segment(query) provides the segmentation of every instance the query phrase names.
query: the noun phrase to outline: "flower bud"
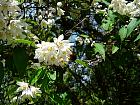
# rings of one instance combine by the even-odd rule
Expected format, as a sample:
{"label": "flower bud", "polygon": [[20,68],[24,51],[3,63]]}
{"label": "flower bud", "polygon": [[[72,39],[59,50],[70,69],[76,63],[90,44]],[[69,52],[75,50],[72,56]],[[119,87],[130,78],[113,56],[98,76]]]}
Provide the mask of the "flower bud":
{"label": "flower bud", "polygon": [[58,2],[57,5],[59,7],[63,6],[62,5],[62,2]]}
{"label": "flower bud", "polygon": [[39,15],[38,18],[40,20],[42,20],[42,15]]}

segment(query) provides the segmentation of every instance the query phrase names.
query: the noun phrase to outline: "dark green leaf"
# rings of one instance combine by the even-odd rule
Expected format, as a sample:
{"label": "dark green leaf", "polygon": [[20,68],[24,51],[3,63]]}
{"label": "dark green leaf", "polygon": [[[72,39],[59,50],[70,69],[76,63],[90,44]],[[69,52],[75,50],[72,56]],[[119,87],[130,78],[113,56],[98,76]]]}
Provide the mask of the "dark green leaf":
{"label": "dark green leaf", "polygon": [[28,58],[26,52],[27,51],[23,48],[15,48],[14,51],[13,56],[13,60],[17,70],[22,77],[24,75],[26,71],[25,71],[27,66]]}

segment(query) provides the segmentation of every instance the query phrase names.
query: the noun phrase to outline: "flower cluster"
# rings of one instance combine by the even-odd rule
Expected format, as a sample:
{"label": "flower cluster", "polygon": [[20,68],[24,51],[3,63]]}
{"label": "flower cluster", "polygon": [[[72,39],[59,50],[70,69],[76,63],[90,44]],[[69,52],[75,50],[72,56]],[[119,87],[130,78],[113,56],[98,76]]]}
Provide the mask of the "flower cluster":
{"label": "flower cluster", "polygon": [[22,90],[22,93],[20,97],[18,98],[24,100],[25,99],[29,99],[34,98],[39,94],[41,93],[41,90],[38,90],[40,89],[33,86],[29,86],[29,84],[24,82],[17,82],[17,85],[21,87],[18,87],[17,92],[21,92]]}
{"label": "flower cluster", "polygon": [[63,41],[64,37],[65,36],[61,35],[57,38],[54,38],[54,42],[46,42],[42,41],[41,44],[37,44],[37,48],[38,47],[35,52],[35,56],[34,58],[39,60],[39,62],[45,62],[46,65],[54,65],[63,67],[63,66],[69,62],[70,57],[71,53],[72,55],[71,48],[70,46],[73,44],[66,42],[68,41],[64,40]]}
{"label": "flower cluster", "polygon": [[44,28],[42,27],[47,28],[52,28],[53,25],[55,25],[55,21],[54,18],[53,13],[57,11],[57,15],[60,17],[62,14],[63,16],[65,11],[62,9],[61,10],[62,2],[58,2],[57,5],[57,9],[55,11],[55,8],[50,7],[48,10],[47,12],[46,10],[46,14],[48,19],[46,20],[47,19],[43,19],[42,15],[40,15],[38,16],[38,20],[41,20],[41,27]]}
{"label": "flower cluster", "polygon": [[18,5],[18,2],[15,0],[1,0],[0,3],[0,39],[2,39],[2,40],[10,42],[11,39],[19,38],[23,38],[27,37],[22,33],[26,31],[22,28],[25,27],[28,25],[26,23],[22,22],[20,21],[22,20],[18,20],[17,17],[19,15],[20,9],[17,5]]}
{"label": "flower cluster", "polygon": [[47,22],[44,18],[41,22],[41,27],[44,28],[42,27],[46,28],[50,28],[55,24],[55,20],[53,19],[48,19]]}
{"label": "flower cluster", "polygon": [[127,1],[123,0],[112,0],[111,3],[111,5],[109,6],[114,7],[112,8],[120,14],[123,15],[127,15],[133,17],[140,17],[140,1],[139,0],[135,0],[132,2],[128,3]]}
{"label": "flower cluster", "polygon": [[14,17],[18,15],[18,11],[20,11],[20,8],[16,5],[18,5],[18,2],[15,0],[1,0],[0,3],[0,18],[3,18],[1,17],[6,18],[10,16],[11,18],[11,16]]}

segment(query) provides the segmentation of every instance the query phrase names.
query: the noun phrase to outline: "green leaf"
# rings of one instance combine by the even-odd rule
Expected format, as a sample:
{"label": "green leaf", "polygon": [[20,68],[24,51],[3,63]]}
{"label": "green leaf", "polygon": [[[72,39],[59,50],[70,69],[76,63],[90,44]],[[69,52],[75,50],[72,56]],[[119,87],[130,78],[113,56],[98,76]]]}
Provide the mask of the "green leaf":
{"label": "green leaf", "polygon": [[112,10],[109,10],[108,13],[109,18],[114,24],[115,21],[116,16],[117,17]]}
{"label": "green leaf", "polygon": [[85,37],[83,38],[88,38],[90,36],[82,34],[79,36]]}
{"label": "green leaf", "polygon": [[21,43],[26,45],[33,46],[34,48],[35,44],[33,41],[31,41],[23,39],[16,39],[15,38],[14,43],[18,43],[16,44]]}
{"label": "green leaf", "polygon": [[32,85],[37,82],[39,78],[42,71],[42,69],[38,69],[38,70],[36,74],[31,80],[30,82],[31,84]]}
{"label": "green leaf", "polygon": [[106,20],[103,22],[106,22],[102,24],[102,28],[107,31],[110,31],[112,28],[113,22],[110,20]]}
{"label": "green leaf", "polygon": [[102,2],[106,4],[108,6],[111,4],[106,0],[102,0]]}
{"label": "green leaf", "polygon": [[[41,88],[43,88],[45,90],[49,90],[50,89],[48,83],[49,85],[50,79],[51,78],[49,78],[47,73],[44,73],[44,75],[41,79],[40,84],[41,84]],[[43,71],[44,71],[44,70],[43,69]]]}
{"label": "green leaf", "polygon": [[101,26],[101,28],[102,26],[104,30],[105,29],[107,31],[111,31],[113,29],[114,25],[115,21],[116,23],[115,18],[117,17],[114,13],[114,12],[110,10],[108,11],[108,15],[107,19],[105,18],[104,17],[103,22]]}
{"label": "green leaf", "polygon": [[66,92],[61,94],[60,93],[60,97],[64,100],[66,99],[67,93]]}
{"label": "green leaf", "polygon": [[15,48],[14,51],[13,56],[13,60],[17,70],[19,72],[20,76],[23,76],[24,75],[26,71],[25,71],[27,66],[28,58],[26,53],[26,49],[24,48]]}
{"label": "green leaf", "polygon": [[140,38],[140,33],[134,41],[135,42],[139,40]]}
{"label": "green leaf", "polygon": [[87,63],[81,60],[78,59],[74,61],[79,64],[84,66],[85,67],[89,66],[88,65]]}
{"label": "green leaf", "polygon": [[131,34],[134,29],[140,24],[140,19],[135,18],[134,17],[128,25],[127,28],[127,37]]}
{"label": "green leaf", "polygon": [[118,47],[113,45],[112,49],[112,53],[113,55],[116,51],[117,53],[118,48],[119,49]]}
{"label": "green leaf", "polygon": [[126,27],[122,27],[119,31],[119,35],[121,39],[122,42],[127,36],[127,28]]}
{"label": "green leaf", "polygon": [[105,49],[103,44],[101,43],[96,43],[94,44],[95,48],[95,53],[99,52],[97,53],[101,54],[102,57],[105,61]]}
{"label": "green leaf", "polygon": [[55,80],[56,78],[56,72],[52,72],[54,73],[49,73],[49,76],[51,80]]}

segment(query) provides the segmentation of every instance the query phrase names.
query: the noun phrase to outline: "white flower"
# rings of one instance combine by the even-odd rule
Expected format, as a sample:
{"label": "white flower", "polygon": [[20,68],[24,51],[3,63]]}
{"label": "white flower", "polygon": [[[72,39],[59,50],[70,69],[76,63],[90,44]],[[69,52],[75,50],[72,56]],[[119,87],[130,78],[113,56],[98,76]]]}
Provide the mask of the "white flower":
{"label": "white flower", "polygon": [[41,88],[37,88],[33,86],[30,86],[30,89],[34,98],[35,96],[36,98],[37,94],[38,94],[42,93],[40,89]]}
{"label": "white flower", "polygon": [[22,91],[22,93],[21,97],[26,98],[30,98],[28,99],[32,98],[30,97],[35,98],[37,95],[38,94],[42,93],[40,89],[33,86],[29,86],[31,87],[27,89]]}
{"label": "white flower", "polygon": [[39,62],[43,62],[47,65],[54,65],[63,67],[63,66],[69,62],[70,56],[72,54],[71,49],[72,48],[70,48],[72,44],[65,40],[64,39],[63,41],[64,37],[65,36],[61,35],[57,38],[54,38],[54,43],[52,42],[41,42],[41,44],[37,44],[37,48],[38,47],[35,52],[35,56],[34,58],[39,60]]}
{"label": "white flower", "polygon": [[11,37],[16,38],[23,38],[23,39],[27,37],[22,33],[26,31],[22,29],[24,28],[22,27],[27,27],[27,24],[22,22],[19,20],[11,20],[9,25],[8,28],[10,31],[10,32],[13,36]]}
{"label": "white flower", "polygon": [[47,22],[48,27],[50,27],[50,28],[55,24],[55,20],[53,19],[48,19]]}
{"label": "white flower", "polygon": [[42,41],[41,44],[37,44],[38,50],[37,48],[35,52],[36,54],[34,58],[38,58],[40,62],[44,62],[42,61],[47,60],[45,59],[49,57],[45,55],[48,54],[46,55],[50,55],[54,53],[53,51],[57,49],[55,49],[56,47],[57,46],[53,43],[47,42]]}
{"label": "white flower", "polygon": [[17,82],[17,85],[21,86],[17,89],[17,92],[28,89],[28,85],[29,87],[28,83],[22,82]]}
{"label": "white flower", "polygon": [[[38,94],[42,93],[40,89],[33,86],[29,86],[29,84],[24,82],[17,82],[17,85],[21,86],[17,89],[16,93],[17,92],[23,91],[21,92],[23,93],[17,98],[22,100],[23,100],[27,98],[29,99],[34,98],[37,96],[38,96]],[[17,97],[13,98],[13,100],[18,99],[16,98]]]}
{"label": "white flower", "polygon": [[88,38],[87,37],[84,41],[85,44],[90,44],[90,39]]}
{"label": "white flower", "polygon": [[7,30],[6,21],[4,19],[0,19],[0,39],[6,40],[8,35],[5,34],[7,34]]}
{"label": "white flower", "polygon": [[59,7],[63,6],[62,5],[62,2],[58,2],[57,5]]}
{"label": "white flower", "polygon": [[140,9],[135,9],[137,10],[133,11],[130,13],[132,17],[140,17]]}
{"label": "white flower", "polygon": [[5,25],[6,21],[5,20],[0,18],[0,30],[4,30],[2,29],[6,28],[6,23]]}
{"label": "white flower", "polygon": [[51,28],[55,23],[55,20],[53,19],[48,19],[47,21],[43,19],[41,22],[41,27],[47,28],[47,27]]}
{"label": "white flower", "polygon": [[31,99],[29,98],[33,97],[33,94],[30,88],[27,89],[22,91],[21,98],[26,99],[26,98]]}
{"label": "white flower", "polygon": [[137,4],[139,4],[140,2],[140,0],[134,0],[133,2]]}
{"label": "white flower", "polygon": [[126,9],[127,11],[126,12],[132,17],[140,17],[140,4],[139,6],[140,2],[139,0],[135,0],[135,1],[128,3]]}
{"label": "white flower", "polygon": [[4,59],[2,60],[1,61],[3,65],[4,68],[5,66],[5,61],[7,60]]}
{"label": "white flower", "polygon": [[114,7],[112,8],[122,15],[126,15],[126,13],[124,9],[125,7],[126,9],[126,1],[124,0],[112,0],[111,2],[111,6]]}
{"label": "white flower", "polygon": [[57,46],[62,46],[63,44],[63,42],[62,42],[64,38],[64,37],[65,36],[61,35],[57,38],[53,38],[54,42]]}
{"label": "white flower", "polygon": [[140,0],[134,0],[133,2],[127,3],[127,1],[123,0],[112,0],[111,3],[111,5],[109,6],[113,7],[113,9],[117,12],[122,15],[127,15],[133,17],[140,17]]}
{"label": "white flower", "polygon": [[51,7],[50,6],[49,10],[51,13],[55,13],[56,11],[56,9]]}
{"label": "white flower", "polygon": [[41,22],[41,27],[47,28],[47,21],[43,19]]}
{"label": "white flower", "polygon": [[64,15],[64,12],[66,12],[59,7],[57,7],[57,15],[59,16]]}
{"label": "white flower", "polygon": [[11,103],[15,103],[17,101],[18,97],[16,95],[11,101]]}
{"label": "white flower", "polygon": [[53,17],[53,14],[50,12],[48,15],[49,18]]}
{"label": "white flower", "polygon": [[15,39],[19,38],[23,38],[27,37],[22,33],[26,31],[27,30],[23,29],[23,27],[26,28],[27,26],[27,24],[23,22],[22,22],[19,20],[17,20],[17,15],[20,10],[20,8],[18,6],[18,2],[15,0],[1,0],[0,3],[0,39],[1,39],[8,42],[7,43],[7,44],[11,44],[12,40]]}
{"label": "white flower", "polygon": [[[11,35],[6,33],[8,33],[7,30],[0,30],[0,39],[4,40],[4,42],[7,38],[7,36],[9,36]],[[11,37],[10,37],[9,38],[13,38]]]}
{"label": "white flower", "polygon": [[137,9],[136,4],[135,6],[134,2],[131,2],[127,4],[126,7],[126,11],[129,13]]}
{"label": "white flower", "polygon": [[55,61],[52,59],[57,59],[53,57],[55,57],[55,54],[57,54],[56,50],[57,52],[57,48],[55,44],[53,43],[41,41],[43,42],[41,44],[37,44],[38,49],[36,49],[35,54],[36,54],[34,58],[40,59],[39,60],[39,62],[41,62],[45,61],[46,64],[51,65],[53,65],[51,64]]}
{"label": "white flower", "polygon": [[0,11],[3,11],[4,16],[10,16],[8,15],[15,16],[17,15],[17,11],[20,11],[20,8],[16,5],[18,5],[18,2],[14,0],[11,0],[7,1],[1,1],[0,4]]}
{"label": "white flower", "polygon": [[42,20],[42,15],[39,15],[38,18],[40,20]]}

